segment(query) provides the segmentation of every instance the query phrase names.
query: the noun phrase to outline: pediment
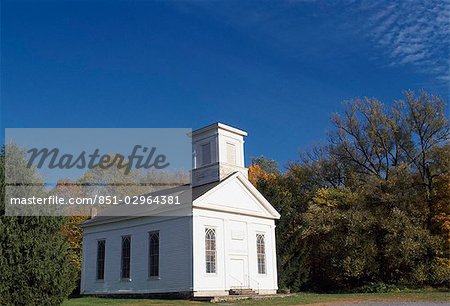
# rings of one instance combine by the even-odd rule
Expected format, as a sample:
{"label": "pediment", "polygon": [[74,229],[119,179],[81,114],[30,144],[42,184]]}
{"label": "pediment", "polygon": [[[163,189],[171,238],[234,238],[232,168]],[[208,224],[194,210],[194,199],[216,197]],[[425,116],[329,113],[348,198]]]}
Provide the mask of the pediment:
{"label": "pediment", "polygon": [[241,173],[236,173],[222,182],[194,201],[193,206],[195,207],[241,214],[261,217],[273,219],[279,219],[280,215],[249,181]]}

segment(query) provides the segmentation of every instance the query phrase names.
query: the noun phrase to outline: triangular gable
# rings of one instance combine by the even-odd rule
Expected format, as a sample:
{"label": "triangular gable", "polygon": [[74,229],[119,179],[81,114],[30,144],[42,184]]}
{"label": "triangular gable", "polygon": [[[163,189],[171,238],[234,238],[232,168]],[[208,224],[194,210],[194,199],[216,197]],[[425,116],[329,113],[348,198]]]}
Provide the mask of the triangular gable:
{"label": "triangular gable", "polygon": [[240,173],[236,173],[231,176],[198,198],[193,203],[193,207],[203,208],[208,209],[241,214],[261,217],[273,219],[279,219],[280,215],[253,185]]}

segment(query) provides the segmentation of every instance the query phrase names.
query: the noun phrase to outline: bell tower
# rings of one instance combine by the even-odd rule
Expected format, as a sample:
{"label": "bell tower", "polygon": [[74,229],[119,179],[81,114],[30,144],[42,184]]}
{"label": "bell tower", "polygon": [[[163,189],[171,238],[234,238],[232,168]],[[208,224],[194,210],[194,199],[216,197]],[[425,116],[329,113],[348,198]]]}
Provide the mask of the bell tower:
{"label": "bell tower", "polygon": [[215,123],[199,129],[192,132],[193,154],[193,160],[192,183],[193,187],[222,180],[231,174],[238,171],[247,176],[248,172],[244,164],[244,137],[247,136],[247,132],[221,123]]}

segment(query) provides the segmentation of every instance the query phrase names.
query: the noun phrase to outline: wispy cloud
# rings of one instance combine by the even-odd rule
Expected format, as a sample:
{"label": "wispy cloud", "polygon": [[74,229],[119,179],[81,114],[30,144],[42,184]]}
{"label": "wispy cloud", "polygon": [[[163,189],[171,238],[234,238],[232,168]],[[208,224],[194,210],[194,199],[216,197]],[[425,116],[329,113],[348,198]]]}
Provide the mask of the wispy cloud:
{"label": "wispy cloud", "polygon": [[[429,75],[438,80],[450,80],[450,0],[347,0],[339,1],[317,0],[254,1],[208,1],[190,2],[188,6],[205,9],[210,15],[217,16],[219,20],[239,29],[249,29],[248,33],[261,33],[269,40],[286,46],[286,50],[301,51],[302,56],[338,57],[337,49],[343,54],[354,52],[349,41],[359,43],[369,41],[371,51],[369,58],[391,67],[413,67],[416,72]],[[185,6],[186,2],[180,2]]]}
{"label": "wispy cloud", "polygon": [[355,4],[354,9],[365,17],[362,29],[364,33],[374,45],[377,48],[386,55],[390,66],[399,66],[410,65],[422,72],[435,75],[437,79],[448,81],[449,77],[450,25],[450,1],[398,1],[394,2],[385,0],[375,2],[367,0]]}

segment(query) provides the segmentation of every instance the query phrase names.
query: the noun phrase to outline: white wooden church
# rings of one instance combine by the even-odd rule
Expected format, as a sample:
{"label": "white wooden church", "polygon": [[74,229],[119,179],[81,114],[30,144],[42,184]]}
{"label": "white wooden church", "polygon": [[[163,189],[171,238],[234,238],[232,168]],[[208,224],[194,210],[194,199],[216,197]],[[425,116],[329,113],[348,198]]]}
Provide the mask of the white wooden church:
{"label": "white wooden church", "polygon": [[150,216],[131,218],[110,218],[94,217],[81,225],[84,231],[82,264],[81,293],[90,295],[135,294],[166,294],[198,297],[205,296],[216,296],[240,293],[274,294],[277,289],[277,275],[275,233],[275,220],[280,218],[279,214],[248,180],[247,171],[244,165],[244,139],[246,132],[224,124],[216,123],[197,130],[193,132],[194,169],[192,171],[192,210],[189,216],[165,217]]}

